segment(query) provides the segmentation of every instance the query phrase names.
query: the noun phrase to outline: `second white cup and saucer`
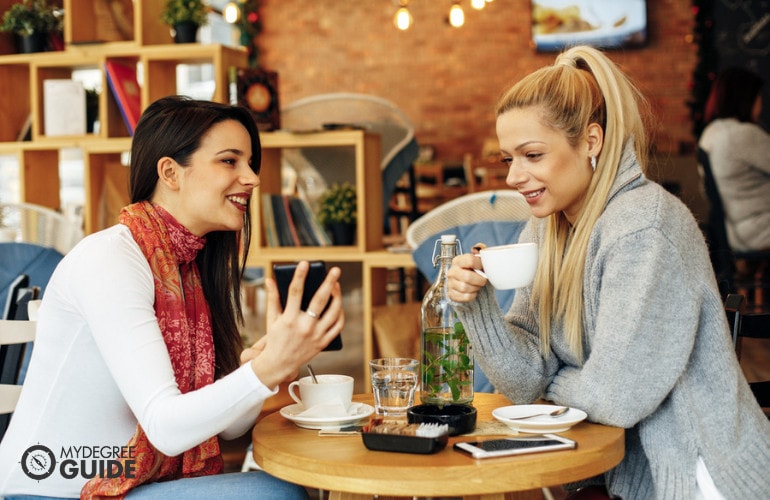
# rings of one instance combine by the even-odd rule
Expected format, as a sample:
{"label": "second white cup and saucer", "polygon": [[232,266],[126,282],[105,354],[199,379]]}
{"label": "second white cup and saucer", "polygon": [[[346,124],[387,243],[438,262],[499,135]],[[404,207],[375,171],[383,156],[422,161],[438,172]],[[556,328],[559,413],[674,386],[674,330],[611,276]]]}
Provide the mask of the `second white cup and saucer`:
{"label": "second white cup and saucer", "polygon": [[[289,385],[289,394],[297,403],[285,407],[280,410],[280,414],[300,427],[311,429],[321,429],[336,428],[353,424],[373,414],[375,409],[370,405],[364,403],[352,402],[354,379],[348,375],[327,374],[316,376],[317,383],[312,376],[304,377],[294,382]],[[295,392],[299,389],[299,395]]]}

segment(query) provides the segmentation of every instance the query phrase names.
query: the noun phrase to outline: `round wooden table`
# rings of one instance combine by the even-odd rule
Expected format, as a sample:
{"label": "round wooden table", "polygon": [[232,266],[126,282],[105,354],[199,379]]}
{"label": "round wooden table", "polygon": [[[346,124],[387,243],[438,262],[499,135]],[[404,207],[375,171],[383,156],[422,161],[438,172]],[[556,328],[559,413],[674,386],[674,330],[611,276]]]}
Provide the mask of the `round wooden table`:
{"label": "round wooden table", "polygon": [[[262,419],[254,428],[252,437],[254,460],[267,472],[282,479],[309,487],[330,491],[329,499],[371,499],[373,495],[402,497],[423,496],[470,496],[487,500],[508,498],[543,498],[539,489],[588,478],[602,473],[617,465],[624,456],[624,429],[582,422],[562,434],[578,443],[577,449],[490,459],[476,460],[453,450],[453,442],[474,440],[469,436],[453,436],[443,451],[430,455],[372,451],[365,448],[360,435],[342,436],[319,436],[318,431],[300,428],[277,412]],[[477,408],[477,422],[493,420],[492,409],[511,404],[503,395],[476,393],[473,405]],[[354,396],[355,401],[372,403],[371,393]]]}

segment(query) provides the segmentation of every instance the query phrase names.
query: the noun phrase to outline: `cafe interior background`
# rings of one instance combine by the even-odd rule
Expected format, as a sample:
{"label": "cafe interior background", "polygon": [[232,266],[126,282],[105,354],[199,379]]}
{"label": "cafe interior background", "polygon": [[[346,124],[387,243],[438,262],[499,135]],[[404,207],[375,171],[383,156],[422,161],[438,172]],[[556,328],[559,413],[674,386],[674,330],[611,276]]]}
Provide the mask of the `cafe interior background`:
{"label": "cafe interior background", "polygon": [[[494,137],[494,104],[501,92],[522,76],[553,61],[556,53],[538,51],[532,42],[531,0],[360,0],[355,2],[334,0],[238,0],[252,15],[240,23],[249,30],[245,42],[237,25],[227,25],[217,13],[210,14],[211,24],[201,32],[201,43],[215,42],[249,46],[253,65],[277,73],[280,105],[318,94],[346,92],[374,95],[394,103],[413,123],[417,144],[430,149],[433,159],[448,171],[461,171],[464,156],[480,157],[486,140]],[[701,193],[695,153],[700,116],[711,79],[721,67],[736,63],[764,74],[766,81],[770,80],[770,26],[770,2],[763,0],[646,0],[646,39],[641,46],[610,50],[610,56],[630,75],[650,102],[654,113],[654,163],[648,175],[674,190],[702,222],[708,207]],[[84,199],[81,159],[75,150],[61,155],[60,172],[62,209],[77,211]],[[361,376],[359,335],[346,335],[345,358],[330,358],[327,365],[321,360],[316,370],[348,371]],[[0,202],[19,202],[18,166],[0,154]],[[180,81],[180,92],[204,98],[210,89],[205,68],[199,68]],[[407,8],[411,25],[403,31],[393,23],[398,8]],[[450,25],[450,9],[460,7],[465,17],[462,26]],[[355,325],[355,300],[360,300],[360,290],[352,290],[350,318]],[[228,1],[211,0],[210,6],[222,12]],[[260,321],[252,318],[248,327],[259,328]],[[768,105],[762,122],[767,125]]]}

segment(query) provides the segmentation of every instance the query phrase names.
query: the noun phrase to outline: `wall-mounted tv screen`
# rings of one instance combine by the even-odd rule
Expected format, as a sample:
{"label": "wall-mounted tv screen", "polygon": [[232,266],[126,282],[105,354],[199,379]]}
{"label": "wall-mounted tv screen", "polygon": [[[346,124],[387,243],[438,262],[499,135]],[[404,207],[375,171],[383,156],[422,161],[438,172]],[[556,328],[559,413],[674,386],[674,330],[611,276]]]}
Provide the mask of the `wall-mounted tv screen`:
{"label": "wall-mounted tv screen", "polygon": [[560,51],[568,47],[581,44],[608,49],[614,48],[637,47],[644,45],[647,38],[646,0],[532,0],[532,38],[537,51]]}

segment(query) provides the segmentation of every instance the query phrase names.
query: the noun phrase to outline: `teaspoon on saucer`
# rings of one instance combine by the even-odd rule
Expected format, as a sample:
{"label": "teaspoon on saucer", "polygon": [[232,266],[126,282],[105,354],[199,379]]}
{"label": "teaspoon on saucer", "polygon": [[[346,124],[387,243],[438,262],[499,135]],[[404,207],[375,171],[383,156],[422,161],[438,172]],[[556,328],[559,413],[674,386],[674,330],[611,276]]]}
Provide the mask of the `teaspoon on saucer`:
{"label": "teaspoon on saucer", "polygon": [[548,412],[540,412],[528,415],[509,417],[505,417],[506,420],[522,420],[536,417],[541,416],[546,416],[557,417],[563,415],[569,411],[569,407],[560,407],[552,411]]}

